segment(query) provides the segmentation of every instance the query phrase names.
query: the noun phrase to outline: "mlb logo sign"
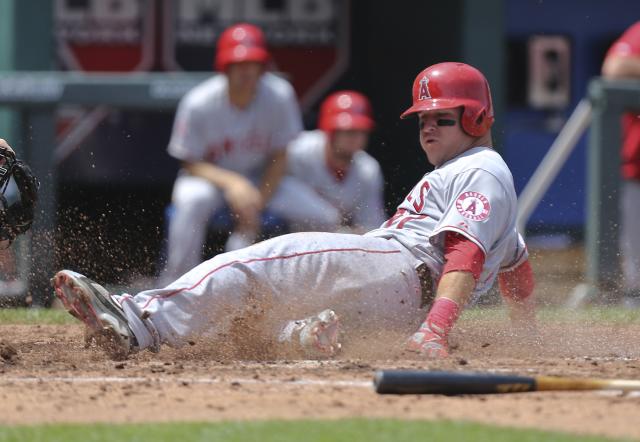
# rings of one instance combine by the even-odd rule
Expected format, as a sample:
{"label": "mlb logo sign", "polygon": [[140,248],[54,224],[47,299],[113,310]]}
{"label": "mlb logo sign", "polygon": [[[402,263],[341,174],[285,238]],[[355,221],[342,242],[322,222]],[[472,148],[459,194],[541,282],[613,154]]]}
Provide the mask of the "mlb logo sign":
{"label": "mlb logo sign", "polygon": [[168,70],[202,71],[211,69],[215,54],[216,41],[221,33],[229,26],[237,23],[246,22],[259,26],[264,33],[273,63],[273,70],[287,74],[300,100],[301,107],[305,109],[316,103],[345,71],[349,65],[350,0],[257,1],[250,0],[163,0],[163,66]]}
{"label": "mlb logo sign", "polygon": [[112,71],[119,72],[146,71],[152,67],[153,59],[155,3],[151,0],[121,0],[115,1],[93,0],[55,0],[54,29],[60,63],[65,69],[84,71]]}

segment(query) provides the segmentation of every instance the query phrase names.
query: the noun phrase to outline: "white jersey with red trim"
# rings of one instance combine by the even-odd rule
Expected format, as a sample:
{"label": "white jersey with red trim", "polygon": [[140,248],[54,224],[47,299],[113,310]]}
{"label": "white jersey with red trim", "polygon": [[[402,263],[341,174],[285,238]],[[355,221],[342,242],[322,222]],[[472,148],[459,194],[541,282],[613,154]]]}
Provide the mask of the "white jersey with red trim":
{"label": "white jersey with red trim", "polygon": [[379,226],[385,219],[383,199],[383,175],[379,164],[374,158],[364,151],[357,152],[354,156],[352,164],[343,179],[339,180],[327,164],[326,152],[327,136],[325,132],[320,130],[302,132],[288,147],[287,153],[289,174],[307,185],[321,198],[332,206],[340,213],[342,218],[350,220],[353,226],[369,229]]}
{"label": "white jersey with red trim", "polygon": [[444,232],[450,231],[460,233],[475,243],[485,254],[485,264],[473,294],[480,295],[491,287],[498,272],[512,268],[527,259],[525,243],[515,228],[517,201],[511,173],[499,154],[489,147],[475,147],[454,158],[423,177],[399,206],[396,214],[377,229],[366,235],[397,239],[417,258],[417,264],[425,263],[430,269],[434,278],[439,280],[444,264]]}
{"label": "white jersey with red trim", "polygon": [[248,177],[259,177],[264,169],[267,159],[275,150],[282,149],[302,130],[302,121],[295,93],[291,85],[285,80],[271,73],[265,73],[260,79],[254,100],[244,109],[239,109],[230,103],[228,95],[228,81],[226,75],[217,75],[195,87],[184,96],[179,105],[168,150],[169,154],[181,161],[208,161],[226,169],[234,171]]}

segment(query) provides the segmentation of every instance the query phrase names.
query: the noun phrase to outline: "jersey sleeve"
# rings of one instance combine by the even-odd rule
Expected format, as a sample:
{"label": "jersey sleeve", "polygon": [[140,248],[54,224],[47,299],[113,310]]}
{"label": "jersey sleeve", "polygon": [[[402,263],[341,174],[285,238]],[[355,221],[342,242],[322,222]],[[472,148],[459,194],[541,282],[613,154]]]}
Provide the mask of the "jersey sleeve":
{"label": "jersey sleeve", "polygon": [[442,218],[438,221],[434,229],[431,241],[439,244],[443,243],[441,235],[448,231],[459,233],[468,238],[478,246],[486,256],[496,242],[502,239],[509,222],[515,211],[515,203],[495,176],[481,169],[473,169],[462,172],[455,177],[447,190],[447,205],[444,209]]}
{"label": "jersey sleeve", "polygon": [[501,262],[499,273],[508,272],[518,267],[528,260],[528,250],[523,237],[514,229],[509,239],[510,243],[509,246],[510,252],[506,254],[502,263]]}
{"label": "jersey sleeve", "polygon": [[273,130],[271,142],[272,148],[278,150],[285,149],[288,143],[292,141],[302,130],[302,119],[301,114],[295,93],[292,87],[288,85],[282,92],[276,107],[270,110],[271,114],[274,119],[273,124]]}
{"label": "jersey sleeve", "polygon": [[365,188],[363,192],[363,199],[359,209],[354,212],[354,224],[359,227],[370,229],[377,228],[385,221],[386,217],[384,211],[384,192],[383,185],[384,185],[382,173],[379,166],[376,165],[369,180],[364,184]]}
{"label": "jersey sleeve", "polygon": [[199,161],[203,159],[205,154],[205,139],[201,119],[199,116],[198,108],[193,104],[188,95],[180,101],[175,117],[171,136],[168,148],[168,153],[172,156],[183,161]]}
{"label": "jersey sleeve", "polygon": [[606,55],[607,58],[613,56],[619,57],[636,56],[640,56],[640,22],[637,22],[626,30],[614,43],[608,51]]}

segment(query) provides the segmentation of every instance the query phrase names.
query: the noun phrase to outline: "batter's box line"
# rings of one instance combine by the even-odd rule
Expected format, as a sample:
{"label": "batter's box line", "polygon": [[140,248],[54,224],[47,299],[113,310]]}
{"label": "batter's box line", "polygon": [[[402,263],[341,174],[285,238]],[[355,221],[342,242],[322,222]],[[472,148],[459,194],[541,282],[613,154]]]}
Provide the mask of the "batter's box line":
{"label": "batter's box line", "polygon": [[[373,388],[373,382],[361,380],[333,380],[299,379],[282,380],[276,379],[265,380],[249,378],[221,379],[217,378],[166,378],[134,377],[7,377],[0,379],[0,384],[34,384],[55,382],[59,383],[78,384],[101,383],[113,383],[132,384],[139,383],[210,384],[227,384],[232,386],[246,384],[258,385],[303,386],[346,387],[363,388]],[[622,398],[635,398],[640,397],[640,391],[624,393],[620,390],[611,390],[609,391],[595,391],[589,392],[602,396],[618,396]],[[571,391],[570,393],[576,393],[576,391]],[[586,393],[585,390],[579,393]]]}
{"label": "batter's box line", "polygon": [[287,380],[273,379],[238,378],[232,379],[210,378],[172,378],[150,377],[104,377],[10,377],[0,378],[0,384],[8,384],[15,383],[20,384],[57,383],[82,384],[95,383],[116,383],[131,384],[140,383],[211,384],[228,384],[233,385],[240,384],[272,385],[313,386],[346,387],[355,387],[360,388],[369,387],[373,387],[373,381],[347,380],[327,380],[305,379],[291,379]]}

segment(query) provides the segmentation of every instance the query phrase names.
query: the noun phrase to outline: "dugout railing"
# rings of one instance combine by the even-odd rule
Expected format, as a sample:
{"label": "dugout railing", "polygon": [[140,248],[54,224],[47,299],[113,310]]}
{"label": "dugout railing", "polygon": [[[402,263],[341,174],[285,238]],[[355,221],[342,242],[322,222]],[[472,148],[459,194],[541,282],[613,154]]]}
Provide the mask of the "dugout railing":
{"label": "dugout railing", "polygon": [[594,78],[589,85],[587,98],[581,100],[527,184],[519,196],[518,225],[523,233],[529,218],[587,128],[590,127],[587,161],[587,172],[585,216],[586,281],[577,288],[570,301],[572,305],[577,306],[586,300],[616,298],[615,292],[619,285],[620,277],[619,223],[620,153],[622,139],[621,128],[621,117],[625,111],[640,111],[640,80],[606,80],[602,78]]}

